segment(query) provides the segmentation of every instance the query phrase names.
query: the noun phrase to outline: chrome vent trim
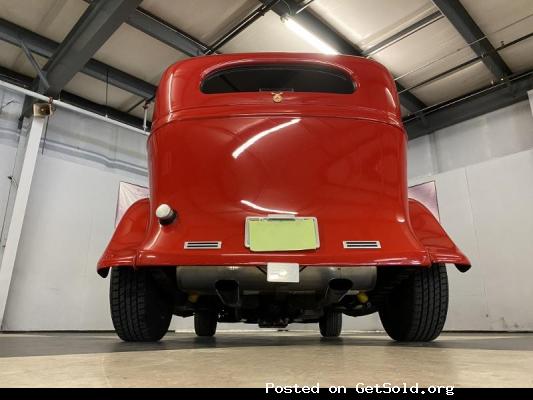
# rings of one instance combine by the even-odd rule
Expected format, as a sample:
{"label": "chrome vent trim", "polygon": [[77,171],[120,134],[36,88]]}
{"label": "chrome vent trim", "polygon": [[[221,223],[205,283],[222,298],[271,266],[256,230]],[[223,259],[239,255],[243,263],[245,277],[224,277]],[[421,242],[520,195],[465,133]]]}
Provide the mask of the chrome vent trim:
{"label": "chrome vent trim", "polygon": [[343,247],[346,249],[377,249],[381,248],[381,244],[380,241],[343,241]]}
{"label": "chrome vent trim", "polygon": [[222,245],[222,241],[186,241],[184,245],[184,249],[189,249],[187,250],[196,249],[221,249]]}

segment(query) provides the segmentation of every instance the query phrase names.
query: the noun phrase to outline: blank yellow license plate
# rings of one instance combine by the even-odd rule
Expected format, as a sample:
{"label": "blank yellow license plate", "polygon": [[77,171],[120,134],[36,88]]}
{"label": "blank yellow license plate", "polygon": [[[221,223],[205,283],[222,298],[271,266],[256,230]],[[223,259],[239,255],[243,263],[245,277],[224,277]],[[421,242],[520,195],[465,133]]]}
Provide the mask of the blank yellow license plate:
{"label": "blank yellow license plate", "polygon": [[246,235],[246,244],[253,252],[282,251],[293,251],[315,249],[319,248],[319,239],[316,218],[310,217],[300,217],[291,219],[251,218],[247,218]]}

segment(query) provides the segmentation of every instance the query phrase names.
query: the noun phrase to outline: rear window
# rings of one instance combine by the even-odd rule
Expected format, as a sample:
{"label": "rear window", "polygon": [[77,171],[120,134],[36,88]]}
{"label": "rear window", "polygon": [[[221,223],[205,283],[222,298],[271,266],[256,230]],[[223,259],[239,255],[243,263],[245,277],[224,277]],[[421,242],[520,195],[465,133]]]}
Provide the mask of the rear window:
{"label": "rear window", "polygon": [[355,89],[354,82],[344,71],[334,68],[317,66],[283,65],[259,65],[233,68],[217,71],[207,76],[201,84],[201,92],[209,94],[270,91],[268,92],[311,92],[345,94],[352,94]]}

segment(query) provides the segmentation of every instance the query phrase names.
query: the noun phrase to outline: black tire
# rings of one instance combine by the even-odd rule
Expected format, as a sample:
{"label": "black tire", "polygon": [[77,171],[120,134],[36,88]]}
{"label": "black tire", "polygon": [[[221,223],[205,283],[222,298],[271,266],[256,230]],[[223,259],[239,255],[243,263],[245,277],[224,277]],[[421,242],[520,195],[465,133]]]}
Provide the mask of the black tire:
{"label": "black tire", "polygon": [[416,271],[392,291],[379,311],[380,318],[385,330],[392,339],[403,342],[425,342],[433,340],[439,336],[443,328],[446,318],[448,306],[448,284],[446,266],[437,264],[429,268]]}
{"label": "black tire", "polygon": [[194,326],[196,335],[202,337],[211,337],[215,335],[217,327],[218,317],[218,313],[214,311],[208,310],[197,310],[194,315]]}
{"label": "black tire", "polygon": [[150,273],[143,270],[135,270],[130,267],[116,267],[111,270],[110,295],[110,304],[112,321],[118,336],[125,341],[145,342],[158,341],[165,335],[169,327],[172,315],[171,304],[162,295]]}
{"label": "black tire", "polygon": [[330,310],[326,310],[322,316],[319,321],[319,326],[321,335],[326,338],[337,337],[341,334],[342,328],[342,313],[337,311]]}

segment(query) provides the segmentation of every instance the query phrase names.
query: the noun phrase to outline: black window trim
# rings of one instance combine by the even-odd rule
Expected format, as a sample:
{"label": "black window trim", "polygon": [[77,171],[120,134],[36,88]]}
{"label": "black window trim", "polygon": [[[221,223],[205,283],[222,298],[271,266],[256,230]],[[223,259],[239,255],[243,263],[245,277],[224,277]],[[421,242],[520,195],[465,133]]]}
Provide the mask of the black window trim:
{"label": "black window trim", "polygon": [[259,64],[242,65],[218,69],[204,76],[200,84],[200,91],[204,94],[210,95],[215,94],[255,93],[261,91],[241,91],[237,90],[233,91],[208,93],[204,91],[207,82],[211,79],[219,77],[225,81],[227,85],[236,89],[234,85],[227,79],[221,78],[225,73],[232,72],[249,71],[254,69],[263,70],[267,69],[274,70],[302,70],[318,72],[339,78],[349,82],[351,89],[350,93],[346,92],[306,91],[293,91],[296,93],[317,93],[337,95],[350,95],[357,91],[357,84],[352,78],[349,73],[335,66],[306,63],[257,63]]}

